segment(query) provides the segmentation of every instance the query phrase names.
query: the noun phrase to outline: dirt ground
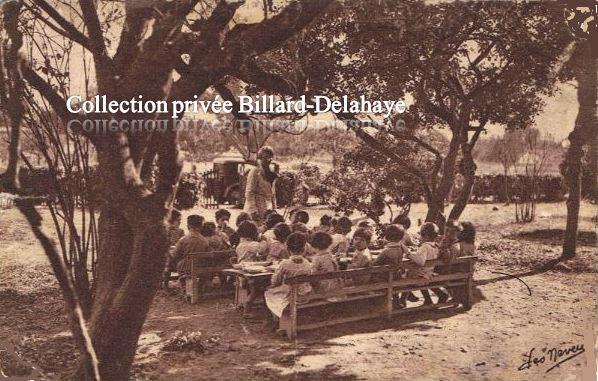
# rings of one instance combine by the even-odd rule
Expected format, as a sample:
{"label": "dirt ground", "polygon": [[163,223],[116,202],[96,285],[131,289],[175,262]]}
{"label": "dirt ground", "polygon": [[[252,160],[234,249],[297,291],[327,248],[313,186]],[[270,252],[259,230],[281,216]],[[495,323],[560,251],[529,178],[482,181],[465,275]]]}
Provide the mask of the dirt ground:
{"label": "dirt ground", "polygon": [[[596,225],[591,219],[597,209],[587,203],[582,209],[580,245],[577,258],[548,269],[542,266],[559,255],[565,212],[564,204],[539,204],[537,221],[529,224],[514,224],[513,206],[469,205],[461,219],[473,221],[478,227],[478,262],[475,275],[475,305],[467,312],[418,313],[404,316],[392,322],[377,320],[349,324],[302,333],[296,343],[272,333],[260,319],[246,320],[233,306],[231,297],[210,298],[195,305],[185,304],[177,290],[160,291],[154,302],[144,328],[134,368],[134,380],[401,380],[594,380],[596,376],[595,341],[597,268]],[[0,210],[0,366],[4,375],[30,375],[26,379],[69,379],[69,371],[76,360],[76,352],[69,333],[59,292],[43,253],[16,209]],[[169,350],[165,344],[173,337],[200,337],[196,342],[181,350]],[[550,355],[552,348],[565,350],[576,346],[554,362]],[[424,207],[416,204],[411,211],[415,221],[423,216]],[[508,273],[520,277],[529,287],[516,279],[492,272]],[[319,209],[310,212],[313,220],[326,211]],[[572,354],[579,354],[557,367],[552,367]],[[531,358],[537,361],[525,369],[531,350]],[[209,216],[213,211],[199,211]]]}

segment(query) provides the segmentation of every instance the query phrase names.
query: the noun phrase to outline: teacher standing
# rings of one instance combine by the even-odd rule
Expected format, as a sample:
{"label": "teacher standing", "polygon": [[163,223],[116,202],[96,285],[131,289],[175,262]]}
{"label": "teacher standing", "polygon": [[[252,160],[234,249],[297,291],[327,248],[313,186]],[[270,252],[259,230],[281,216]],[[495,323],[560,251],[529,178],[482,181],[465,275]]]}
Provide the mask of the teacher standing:
{"label": "teacher standing", "polygon": [[275,207],[273,187],[273,183],[278,175],[269,169],[274,156],[273,148],[264,145],[257,153],[258,165],[250,170],[247,179],[245,191],[245,198],[244,211],[250,214],[255,222],[261,222],[269,205]]}

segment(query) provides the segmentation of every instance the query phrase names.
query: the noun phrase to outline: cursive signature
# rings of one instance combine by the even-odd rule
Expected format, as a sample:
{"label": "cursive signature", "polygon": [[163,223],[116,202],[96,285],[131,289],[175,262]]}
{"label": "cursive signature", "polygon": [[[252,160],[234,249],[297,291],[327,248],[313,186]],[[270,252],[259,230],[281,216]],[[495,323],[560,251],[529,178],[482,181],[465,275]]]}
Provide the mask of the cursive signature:
{"label": "cursive signature", "polygon": [[529,369],[533,366],[539,366],[542,364],[551,365],[551,367],[546,370],[546,374],[553,369],[585,352],[584,344],[576,344],[561,348],[554,347],[552,348],[543,348],[539,351],[535,355],[536,348],[532,348],[529,352],[523,355],[524,361],[517,370],[521,371]]}

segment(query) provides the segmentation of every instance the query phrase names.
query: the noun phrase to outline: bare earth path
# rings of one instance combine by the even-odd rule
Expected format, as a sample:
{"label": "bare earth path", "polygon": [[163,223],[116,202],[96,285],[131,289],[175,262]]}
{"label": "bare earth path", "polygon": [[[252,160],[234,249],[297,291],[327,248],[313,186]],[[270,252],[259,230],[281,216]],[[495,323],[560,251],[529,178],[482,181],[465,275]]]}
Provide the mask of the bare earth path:
{"label": "bare earth path", "polygon": [[[304,333],[295,344],[271,333],[260,320],[244,320],[232,305],[230,298],[214,298],[193,306],[184,303],[176,291],[159,293],[150,312],[139,348],[135,369],[135,380],[401,380],[594,380],[596,375],[594,354],[597,286],[595,234],[590,234],[595,227],[590,218],[595,209],[586,204],[581,226],[584,233],[578,259],[547,270],[541,266],[560,253],[557,228],[564,225],[564,208],[562,204],[540,205],[538,221],[527,225],[509,224],[513,216],[511,208],[500,206],[498,211],[492,210],[492,205],[471,205],[466,209],[464,220],[471,220],[479,226],[479,262],[476,269],[476,304],[466,313],[436,313],[409,315],[391,323],[373,320]],[[0,349],[10,349],[0,353],[0,365],[5,374],[23,374],[28,371],[27,364],[40,366],[48,379],[69,379],[67,370],[76,359],[57,290],[46,261],[23,221],[15,210],[0,210]],[[163,346],[177,331],[201,333],[201,341],[189,350],[165,351]],[[576,346],[580,354],[547,372],[554,364],[576,353],[564,354],[555,363],[548,354],[552,348],[565,349]],[[526,282],[533,294],[519,280],[495,274],[491,271],[515,274]],[[532,349],[532,357],[541,362],[521,371]],[[10,354],[15,347],[19,355]]]}

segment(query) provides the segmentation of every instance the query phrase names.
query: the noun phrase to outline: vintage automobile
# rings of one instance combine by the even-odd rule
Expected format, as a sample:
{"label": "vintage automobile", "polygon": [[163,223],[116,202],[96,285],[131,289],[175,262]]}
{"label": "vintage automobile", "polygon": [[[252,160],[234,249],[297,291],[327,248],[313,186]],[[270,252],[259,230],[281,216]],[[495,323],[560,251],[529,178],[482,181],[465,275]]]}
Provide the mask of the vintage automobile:
{"label": "vintage automobile", "polygon": [[[213,169],[206,171],[202,175],[204,182],[202,194],[203,199],[202,202],[205,207],[218,207],[218,205],[227,203],[238,207],[242,207],[244,203],[245,186],[247,174],[255,162],[247,160],[240,156],[222,156],[213,160]],[[283,207],[292,204],[296,199],[300,199],[302,205],[307,201],[308,191],[304,189],[305,183],[299,183],[299,179],[296,174],[289,172],[284,172],[280,173],[280,168],[278,163],[272,163],[272,171],[279,174],[279,180],[276,181],[276,195],[278,207]]]}
{"label": "vintage automobile", "polygon": [[246,174],[249,170],[250,163],[240,156],[222,156],[213,160],[213,169],[207,171],[201,174],[204,180],[204,187],[203,192],[204,204],[209,205],[213,204],[215,205],[227,203],[238,206],[243,205],[244,189],[244,182]]}

